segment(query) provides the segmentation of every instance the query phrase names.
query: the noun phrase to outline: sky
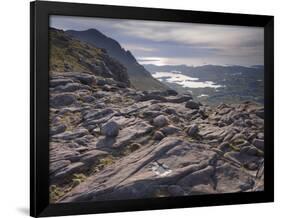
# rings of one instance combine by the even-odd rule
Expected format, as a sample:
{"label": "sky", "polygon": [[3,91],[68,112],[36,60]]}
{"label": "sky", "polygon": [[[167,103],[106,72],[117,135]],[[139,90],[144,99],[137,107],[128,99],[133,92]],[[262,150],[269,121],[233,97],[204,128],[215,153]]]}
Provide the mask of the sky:
{"label": "sky", "polygon": [[84,17],[62,16],[56,16],[52,15],[50,18],[50,26],[58,29],[67,30],[85,30],[93,28],[98,30],[107,36],[118,41],[125,50],[130,50],[140,64],[171,65],[175,65],[184,64],[190,66],[196,66],[209,64],[220,65],[240,65],[247,66],[264,64],[264,30],[260,27],[253,27],[203,24],[154,21],[128,20],[101,18]]}

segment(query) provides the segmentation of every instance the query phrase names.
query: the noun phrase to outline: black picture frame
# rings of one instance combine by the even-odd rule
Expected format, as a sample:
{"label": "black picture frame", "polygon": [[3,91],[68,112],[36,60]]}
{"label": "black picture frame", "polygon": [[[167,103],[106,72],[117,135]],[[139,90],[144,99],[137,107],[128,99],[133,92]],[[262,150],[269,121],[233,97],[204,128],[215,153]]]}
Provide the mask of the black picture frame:
{"label": "black picture frame", "polygon": [[[274,16],[253,15],[195,11],[145,8],[137,7],[111,6],[87,4],[36,1],[30,3],[30,97],[31,101],[30,108],[30,188],[30,215],[35,217],[42,216],[53,216],[96,213],[161,209],[191,207],[252,203],[269,202],[274,202],[274,145],[273,147],[274,139],[274,69]],[[187,22],[213,24],[251,26],[264,27],[264,33],[265,101],[265,150],[264,191],[256,192],[230,193],[211,195],[148,199],[111,201],[104,202],[67,203],[49,204],[49,197],[49,114],[49,104],[48,63],[49,59],[48,50],[48,39],[49,15],[57,15],[127,19],[181,22]]]}

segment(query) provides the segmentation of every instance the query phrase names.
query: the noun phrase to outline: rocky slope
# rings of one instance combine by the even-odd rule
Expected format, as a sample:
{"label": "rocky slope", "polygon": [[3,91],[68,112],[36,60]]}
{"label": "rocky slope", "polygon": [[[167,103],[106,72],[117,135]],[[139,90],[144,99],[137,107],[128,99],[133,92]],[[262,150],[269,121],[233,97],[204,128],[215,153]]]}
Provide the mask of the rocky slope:
{"label": "rocky slope", "polygon": [[66,33],[82,41],[90,44],[96,47],[105,49],[108,52],[109,56],[113,58],[119,62],[126,67],[130,80],[132,84],[136,89],[143,90],[151,90],[155,89],[160,90],[166,90],[168,87],[152,77],[150,73],[141,65],[137,62],[135,58],[130,51],[126,51],[117,41],[105,35],[99,31],[95,29],[88,29],[90,30],[80,31],[70,30],[66,31]]}
{"label": "rocky slope", "polygon": [[[161,91],[138,91],[130,87],[128,83],[120,81],[118,77],[104,78],[102,74],[95,74],[91,72],[57,72],[55,65],[50,74],[50,202],[71,202],[160,197],[254,191],[263,190],[263,183],[264,115],[263,108],[253,102],[246,102],[235,105],[222,104],[216,107],[211,107],[194,102],[189,94],[178,94],[173,90]],[[98,55],[106,55],[99,50]]]}
{"label": "rocky slope", "polygon": [[61,72],[61,73],[73,71],[81,73],[84,72],[89,72],[96,75],[108,78],[112,78],[126,85],[130,85],[129,76],[128,78],[127,70],[124,66],[115,60],[111,58],[105,50],[96,47],[80,41],[72,37],[61,30],[50,28],[49,32],[50,46],[50,73],[55,72]]}

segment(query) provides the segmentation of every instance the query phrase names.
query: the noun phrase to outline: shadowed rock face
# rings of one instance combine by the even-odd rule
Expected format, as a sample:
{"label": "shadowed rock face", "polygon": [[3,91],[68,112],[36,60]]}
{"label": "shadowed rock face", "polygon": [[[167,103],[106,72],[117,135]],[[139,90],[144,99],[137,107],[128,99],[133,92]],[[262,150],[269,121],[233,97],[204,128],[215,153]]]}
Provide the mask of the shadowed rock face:
{"label": "shadowed rock face", "polygon": [[50,194],[52,202],[71,202],[160,197],[238,192],[263,190],[263,177],[264,121],[261,115],[263,108],[253,102],[246,102],[234,105],[222,104],[216,107],[210,107],[193,101],[191,95],[179,95],[173,92],[162,91],[138,91],[126,85],[120,86],[120,81],[110,78],[105,78],[91,73],[65,72],[50,72],[50,87]]}

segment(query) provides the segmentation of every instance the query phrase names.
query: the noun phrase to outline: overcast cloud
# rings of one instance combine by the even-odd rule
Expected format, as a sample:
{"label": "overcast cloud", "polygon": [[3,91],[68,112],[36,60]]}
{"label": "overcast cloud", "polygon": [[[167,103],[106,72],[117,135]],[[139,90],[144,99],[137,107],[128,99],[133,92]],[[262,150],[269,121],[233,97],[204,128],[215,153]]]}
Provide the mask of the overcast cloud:
{"label": "overcast cloud", "polygon": [[100,31],[104,34],[118,41],[126,50],[130,50],[141,64],[146,64],[151,63],[159,65],[170,64],[202,65],[207,64],[230,65],[242,65],[246,66],[257,65],[263,65],[263,60],[264,56],[263,49],[264,40],[263,33],[263,28],[255,27],[228,26],[222,25],[214,25],[187,23],[130,20],[110,19],[61,16],[51,16],[50,21],[50,26],[60,29],[67,30],[85,30],[94,28]]}

